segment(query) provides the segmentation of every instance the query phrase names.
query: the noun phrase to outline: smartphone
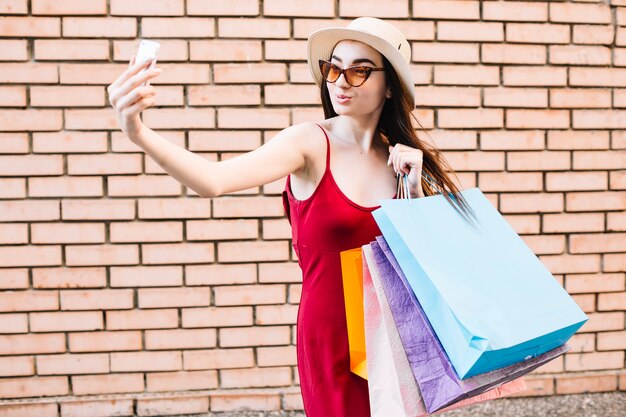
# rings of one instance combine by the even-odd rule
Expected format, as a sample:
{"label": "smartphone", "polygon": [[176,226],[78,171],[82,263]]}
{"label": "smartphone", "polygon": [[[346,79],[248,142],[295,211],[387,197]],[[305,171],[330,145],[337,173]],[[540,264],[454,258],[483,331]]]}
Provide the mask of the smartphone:
{"label": "smartphone", "polygon": [[[146,68],[142,69],[140,73],[146,70],[151,69],[156,65],[157,57],[159,51],[160,45],[158,42],[145,39],[142,39],[139,44],[136,54],[135,64],[136,63],[144,62],[150,60],[152,61],[150,65]],[[142,84],[143,85],[149,85],[149,79]]]}

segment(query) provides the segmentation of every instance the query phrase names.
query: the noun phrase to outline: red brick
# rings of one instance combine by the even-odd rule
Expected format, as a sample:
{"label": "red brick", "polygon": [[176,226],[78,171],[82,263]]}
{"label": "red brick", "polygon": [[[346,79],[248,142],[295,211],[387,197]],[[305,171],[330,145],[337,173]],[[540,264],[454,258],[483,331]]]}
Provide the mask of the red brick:
{"label": "red brick", "polygon": [[566,371],[573,371],[615,369],[620,369],[623,367],[624,357],[624,351],[617,351],[613,352],[577,353],[566,354]]}
{"label": "red brick", "polygon": [[496,172],[492,173],[482,172],[479,175],[479,184],[480,188],[483,192],[504,191],[541,191],[543,186],[542,178],[540,173],[504,173]]}
{"label": "red brick", "polygon": [[[63,36],[67,37],[82,38],[108,38],[133,37],[137,37],[137,20],[133,18],[97,17],[99,18],[73,17],[64,17],[62,22],[63,32]],[[150,37],[144,31],[143,36]]]}
{"label": "red brick", "polygon": [[114,220],[131,219],[135,217],[134,201],[129,199],[99,200],[66,199],[61,201],[63,216],[63,220]]}
{"label": "red brick", "polygon": [[[157,65],[158,68],[164,68],[159,63],[177,61],[180,62],[185,62],[189,60],[188,43],[186,40],[172,39],[170,40],[164,39],[159,41],[160,45],[159,54],[159,62]],[[132,55],[136,53],[139,43],[137,39],[131,41],[121,40],[114,41],[113,46],[113,55],[115,61],[122,61],[129,62]],[[162,78],[159,76],[151,80],[151,84],[157,85],[162,84]],[[162,95],[159,89],[159,95]]]}
{"label": "red brick", "polygon": [[479,1],[451,0],[417,0],[413,2],[412,17],[420,18],[443,19],[478,20],[480,17]]}
{"label": "red brick", "polygon": [[626,86],[626,69],[618,68],[595,68],[573,67],[570,70],[569,84],[572,86],[608,86],[621,87]]}
{"label": "red brick", "polygon": [[[554,130],[548,132],[548,149],[553,150],[582,149],[608,149],[609,145],[609,136],[607,131],[562,131]],[[578,162],[574,162],[574,168],[578,166]],[[576,154],[578,153],[574,153],[575,160],[577,159]]]}
{"label": "red brick", "polygon": [[[27,44],[26,40],[0,40],[0,61],[24,61],[28,60],[28,51]],[[6,97],[2,97],[2,101],[8,100],[10,99]],[[13,105],[18,107],[19,104]],[[26,104],[21,104],[23,107]]]}
{"label": "red brick", "polygon": [[552,274],[567,273],[594,273],[600,271],[600,255],[576,255],[564,254],[562,255],[546,255],[539,257],[542,262],[549,270]]}
{"label": "red brick", "polygon": [[[60,110],[42,110],[28,109],[26,110],[3,110],[0,114],[0,125],[2,125],[4,131],[43,131],[60,130],[62,127],[62,115]],[[0,64],[0,70],[2,69]]]}
{"label": "red brick", "polygon": [[586,65],[604,65],[609,66],[611,63],[611,49],[604,46],[591,46],[569,45],[551,45],[549,48],[550,64]]}
{"label": "red brick", "polygon": [[68,376],[59,376],[57,377],[42,377],[34,378],[30,377],[20,378],[4,378],[0,379],[0,397],[5,399],[16,398],[51,397],[69,395]]}
{"label": "red brick", "polygon": [[209,398],[205,395],[195,397],[185,396],[170,398],[142,399],[137,399],[137,413],[142,416],[172,414],[176,415],[183,414],[187,414],[206,413],[209,409]]}
{"label": "red brick", "polygon": [[221,371],[221,387],[226,388],[274,387],[285,386],[291,385],[291,369],[288,367],[274,367],[270,368],[262,368],[230,370],[225,370]]}
{"label": "red brick", "polygon": [[206,263],[214,261],[214,243],[186,243],[161,244],[142,244],[142,259],[144,264],[187,263]]}
{"label": "red brick", "polygon": [[503,127],[504,119],[504,113],[502,109],[442,109],[438,110],[439,128],[499,128]]}
{"label": "red brick", "polygon": [[289,251],[289,247],[288,242],[280,241],[275,242],[271,241],[247,242],[239,241],[241,242],[219,242],[217,250],[219,262],[243,262],[266,261],[279,261],[288,259]]}
{"label": "red brick", "polygon": [[102,310],[129,309],[134,307],[134,295],[132,289],[124,290],[99,289],[97,290],[77,290],[73,289],[68,291],[60,291],[61,307],[62,310]]}
{"label": "red brick", "polygon": [[246,40],[214,39],[213,40],[189,41],[190,61],[258,61],[262,59],[261,40]]}
{"label": "red brick", "polygon": [[[15,333],[28,333],[28,313],[17,313],[15,314],[3,314],[3,320],[0,324],[0,333],[4,333],[8,334]],[[4,288],[9,287],[9,285],[5,285]]]}
{"label": "red brick", "polygon": [[[76,132],[60,131],[62,132],[36,133],[33,134],[33,153],[82,153],[107,152],[107,137],[105,132]],[[31,101],[32,99],[32,89],[35,87],[31,87]]]}
{"label": "red brick", "polygon": [[142,339],[142,335],[140,331],[99,331],[97,332],[85,332],[69,333],[68,337],[69,343],[69,351],[74,352],[101,352],[139,350],[143,348]]}
{"label": "red brick", "polygon": [[28,5],[27,0],[5,0],[0,6],[0,13],[5,14],[28,14]]}
{"label": "red brick", "polygon": [[149,16],[175,16],[184,14],[184,0],[136,0],[130,3],[123,0],[110,0],[110,11],[111,15]]}
{"label": "red brick", "polygon": [[140,310],[118,311],[107,311],[106,316],[107,330],[147,329],[162,328],[176,328],[178,325],[178,314],[176,309],[161,309],[157,310]]}
{"label": "red brick", "polygon": [[547,89],[517,88],[496,87],[498,88],[484,88],[484,105],[491,107],[510,107],[543,108],[548,106],[548,94]]}
{"label": "red brick", "polygon": [[483,20],[490,20],[517,21],[531,22],[529,21],[546,21],[548,18],[548,5],[543,3],[523,2],[517,2],[513,3],[505,2],[491,2],[483,4]]}
{"label": "red brick", "polygon": [[25,246],[0,246],[0,267],[7,267],[28,266],[30,267],[39,266],[60,265],[62,260],[61,257],[61,246],[57,245],[31,246],[32,245]]}
{"label": "red brick", "polygon": [[64,334],[36,334],[14,335],[0,335],[0,354],[5,355],[42,354],[43,353],[58,353],[65,352],[65,339]]}
{"label": "red brick", "polygon": [[244,0],[233,3],[226,4],[218,0],[187,0],[187,13],[190,15],[258,15],[259,11],[259,3],[255,0]]}
{"label": "red brick", "polygon": [[495,44],[486,44],[482,44],[481,61],[487,63],[520,64],[546,64],[547,52],[545,46],[539,45]]}
{"label": "red brick", "polygon": [[118,398],[118,399],[95,400],[91,401],[86,400],[73,402],[63,402],[60,404],[61,408],[61,415],[73,416],[88,415],[94,411],[92,410],[98,410],[97,412],[106,415],[133,415],[133,400],[129,399],[123,400]]}
{"label": "red brick", "polygon": [[256,282],[256,264],[217,264],[213,265],[185,265],[185,281],[187,286],[202,285],[217,285],[224,284],[228,285],[237,284],[248,284]]}
{"label": "red brick", "polygon": [[579,332],[595,332],[600,331],[623,330],[624,326],[624,312],[599,312],[597,313],[591,313],[587,314],[589,319],[583,326]]}
{"label": "red brick", "polygon": [[92,0],[87,2],[79,0],[65,0],[62,2],[50,2],[46,0],[32,0],[32,15],[63,15],[67,14],[78,15],[104,15],[107,11],[107,4],[106,0]]}
{"label": "red brick", "polygon": [[266,393],[261,393],[257,394],[251,393],[230,393],[226,391],[222,391],[219,393],[211,394],[210,398],[211,404],[211,411],[216,412],[236,412],[243,409],[249,409],[269,411],[276,411],[281,410],[280,396],[278,394]]}
{"label": "red brick", "polygon": [[23,311],[59,310],[58,291],[3,291],[0,295],[0,311],[4,312]]}
{"label": "red brick", "polygon": [[295,366],[297,365],[296,352],[296,346],[282,346],[280,347],[261,347],[257,348],[258,367],[271,366],[286,366],[290,365]]}
{"label": "red brick", "polygon": [[61,243],[103,243],[105,239],[104,223],[38,223],[31,225],[31,239],[32,243],[42,244]]}
{"label": "red brick", "polygon": [[87,245],[83,246],[75,245],[66,245],[65,252],[66,265],[70,266],[99,265],[113,265],[136,264],[139,262],[138,251],[137,245],[121,245],[102,244],[100,245]]}
{"label": "red brick", "polygon": [[556,67],[551,68],[543,66],[534,67],[524,66],[505,66],[502,70],[503,85],[518,86],[563,86],[567,84],[567,73],[566,68]]}
{"label": "red brick", "polygon": [[110,242],[173,242],[182,241],[182,223],[173,221],[169,222],[113,222],[110,225]]}
{"label": "red brick", "polygon": [[601,108],[611,107],[611,98],[610,91],[598,89],[550,89],[550,107],[555,108],[588,108],[592,107]]}
{"label": "red brick", "polygon": [[615,391],[617,388],[617,377],[614,375],[584,375],[579,376],[561,376],[556,379],[556,394],[576,394],[590,392],[600,392]]}
{"label": "red brick", "polygon": [[[309,2],[295,3],[289,0],[265,0],[263,3],[263,16],[286,16],[290,17],[294,16],[313,17],[334,17],[334,2],[330,0],[326,0],[315,2]],[[256,2],[249,1],[251,4]]]}
{"label": "red brick", "polygon": [[28,178],[29,190],[29,196],[34,197],[75,197],[102,196],[103,192],[103,183],[101,177],[78,177],[60,176],[47,178],[39,177],[34,177]]}
{"label": "red brick", "polygon": [[110,268],[110,287],[141,287],[178,286],[182,285],[183,279],[182,266],[178,265],[170,266],[145,266],[113,267]]}
{"label": "red brick", "polygon": [[290,338],[290,330],[289,326],[264,326],[262,327],[252,327],[224,328],[219,330],[219,343],[220,347],[236,347],[259,346],[284,345],[289,344]]}
{"label": "red brick", "polygon": [[140,352],[119,352],[111,353],[111,371],[116,372],[143,371],[154,371],[177,370],[181,369],[182,365],[182,360],[180,352],[152,352],[142,351]]}
{"label": "red brick", "polygon": [[72,387],[74,395],[105,394],[119,393],[144,392],[144,377],[142,373],[115,373],[113,374],[81,376],[72,376]]}
{"label": "red brick", "polygon": [[[615,36],[615,27],[611,25],[586,25],[582,24],[573,26],[573,43],[578,44],[601,44],[608,45],[612,43]],[[619,35],[616,44],[619,45]]]}
{"label": "red brick", "polygon": [[107,40],[84,40],[65,39],[61,40],[34,40],[34,57],[38,60],[107,60],[110,58],[109,49],[109,44]]}
{"label": "red brick", "polygon": [[38,375],[80,374],[88,374],[109,373],[109,358],[108,354],[74,354],[72,355],[66,354],[64,355],[38,355],[36,359]]}
{"label": "red brick", "polygon": [[170,330],[149,330],[145,331],[145,348],[151,350],[177,349],[208,348],[215,347],[217,342],[216,340],[217,332],[215,329],[174,329]]}
{"label": "red brick", "polygon": [[566,288],[570,294],[574,293],[607,292],[623,291],[626,290],[626,285],[623,273],[614,273],[612,274],[592,274],[568,275],[566,279]]}
{"label": "red brick", "polygon": [[[306,60],[306,41],[286,40],[265,40],[265,49],[264,60]],[[300,123],[299,121],[295,121],[295,123]]]}
{"label": "red brick", "polygon": [[570,353],[578,352],[592,352],[596,350],[595,347],[596,333],[581,333],[573,335],[567,343],[571,347]]}
{"label": "red brick", "polygon": [[546,173],[546,191],[581,191],[604,190],[608,189],[608,176],[606,172],[556,172],[554,173]]}
{"label": "red brick", "polygon": [[28,357],[24,356],[9,356],[7,357],[0,357],[0,375],[4,377],[11,376],[33,376],[35,373],[35,358],[31,356]]}
{"label": "red brick", "polygon": [[[218,375],[216,371],[185,371],[181,372],[151,372],[146,375],[146,387],[147,391],[159,392],[164,391],[195,390],[205,390],[218,388]],[[171,410],[166,411],[171,413]]]}
{"label": "red brick", "polygon": [[626,350],[626,331],[622,330],[623,331],[607,332],[601,332],[597,334],[598,339],[597,348],[599,351],[610,350]]}
{"label": "red brick", "polygon": [[412,45],[412,60],[418,62],[454,63],[477,63],[480,61],[478,45],[452,42],[414,42]]}
{"label": "red brick", "polygon": [[369,15],[381,18],[400,17],[409,17],[408,2],[399,1],[383,3],[373,0],[367,0],[363,1],[359,0],[344,0],[339,3],[339,16],[361,16],[364,8],[368,11]]}
{"label": "red brick", "polygon": [[619,252],[626,252],[626,233],[608,233],[606,234],[581,234],[571,235],[569,238],[570,253],[596,253]]}
{"label": "red brick", "polygon": [[622,210],[626,209],[626,192],[613,192],[606,191],[602,192],[580,192],[568,193],[566,196],[566,211],[589,211],[612,210]]}
{"label": "red brick", "polygon": [[199,350],[193,350],[183,351],[183,361],[185,370],[205,369],[218,369],[241,368],[246,368],[254,366],[254,353],[252,348],[246,348],[242,349],[221,349]]}
{"label": "red brick", "polygon": [[550,20],[554,22],[581,23],[611,23],[611,7],[607,4],[591,4],[569,3],[550,3]]}
{"label": "red brick", "polygon": [[253,323],[253,312],[252,307],[222,307],[190,308],[182,308],[182,327],[186,328],[201,327],[224,327],[251,326]]}
{"label": "red brick", "polygon": [[[213,65],[214,81],[215,84],[227,83],[230,84],[242,83],[246,84],[255,83],[276,83],[287,82],[286,69],[286,65],[282,63],[225,63],[223,64],[217,63]],[[3,67],[0,64],[0,69]]]}
{"label": "red brick", "polygon": [[[35,63],[27,63],[0,63],[0,83],[56,83],[59,79],[58,72],[56,64]],[[3,124],[3,130],[8,130],[7,126]],[[37,130],[58,130],[56,129],[39,129],[39,126]],[[26,117],[32,117],[32,112]],[[26,130],[33,130],[32,126]]]}
{"label": "red brick", "polygon": [[211,302],[211,288],[196,288],[179,288],[141,289],[138,290],[138,307],[142,309],[170,307],[181,307],[208,306]]}
{"label": "red brick", "polygon": [[198,220],[186,222],[187,240],[227,240],[256,239],[259,237],[258,228],[258,220],[248,220],[238,219],[232,220],[221,219],[217,220]]}
{"label": "red brick", "polygon": [[214,23],[215,19],[211,18],[193,18],[185,17],[179,18],[173,17],[171,18],[144,18],[141,20],[142,28],[142,35],[146,37],[173,38],[196,38],[215,37]]}
{"label": "red brick", "polygon": [[598,299],[598,311],[617,310],[626,310],[626,292],[615,292],[617,293],[603,294],[599,294]]}
{"label": "red brick", "polygon": [[2,36],[21,37],[35,37],[39,38],[48,37],[57,37],[61,36],[61,21],[59,18],[47,17],[24,17],[2,16],[0,19],[0,32]]}
{"label": "red brick", "polygon": [[63,161],[60,155],[18,155],[13,156],[0,156],[0,175],[11,176],[25,176],[34,175],[38,176],[47,175],[59,175],[63,174]]}
{"label": "red brick", "polygon": [[[506,42],[552,44],[565,44],[570,42],[570,30],[568,25],[543,23],[506,23]],[[525,10],[528,3],[520,8]]]}
{"label": "red brick", "polygon": [[255,324],[260,325],[290,324],[296,324],[298,309],[298,305],[290,305],[275,305],[257,306],[255,311],[257,311]]}
{"label": "red brick", "polygon": [[588,213],[584,214],[568,213],[561,213],[557,214],[545,214],[543,217],[543,233],[568,232],[590,232],[595,231],[599,232],[604,230],[604,216],[600,213]]}
{"label": "red brick", "polygon": [[122,176],[113,176],[108,178],[108,196],[151,196],[180,195],[182,186],[176,179],[168,175],[138,175],[134,176],[128,175]]}
{"label": "red brick", "polygon": [[70,268],[61,267],[56,268],[36,268],[32,270],[32,284],[33,288],[102,288],[106,286],[106,269],[102,267]]}

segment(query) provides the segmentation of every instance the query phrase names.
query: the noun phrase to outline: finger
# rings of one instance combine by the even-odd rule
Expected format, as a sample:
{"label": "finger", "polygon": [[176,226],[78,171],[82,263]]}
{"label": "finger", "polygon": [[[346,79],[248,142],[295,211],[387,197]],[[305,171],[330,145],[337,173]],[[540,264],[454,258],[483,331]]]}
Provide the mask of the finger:
{"label": "finger", "polygon": [[154,91],[154,87],[150,86],[142,86],[136,88],[126,95],[120,98],[117,104],[117,109],[121,112],[126,108],[130,106],[135,102],[145,97],[151,96],[155,96],[156,92]]}
{"label": "finger", "polygon": [[142,112],[142,111],[151,106],[155,103],[156,100],[154,96],[149,96],[151,97],[145,97],[138,101],[128,108],[126,110],[127,115],[130,115]]}
{"label": "finger", "polygon": [[131,57],[131,58],[129,62],[129,67],[132,67],[134,64],[136,59],[136,55],[134,53]]}
{"label": "finger", "polygon": [[[140,85],[147,80],[156,77],[163,71],[159,68],[155,68],[139,74],[137,74],[129,79],[123,84],[117,88],[111,96],[111,101],[117,100],[124,96],[128,94],[135,89],[141,87],[145,87]],[[146,86],[151,87],[153,86]]]}
{"label": "finger", "polygon": [[137,63],[135,61],[137,56],[134,56],[133,60],[133,64],[130,64],[124,72],[111,84],[111,89],[115,89],[122,85],[131,77],[138,73],[142,69],[148,65],[150,61],[146,61]]}

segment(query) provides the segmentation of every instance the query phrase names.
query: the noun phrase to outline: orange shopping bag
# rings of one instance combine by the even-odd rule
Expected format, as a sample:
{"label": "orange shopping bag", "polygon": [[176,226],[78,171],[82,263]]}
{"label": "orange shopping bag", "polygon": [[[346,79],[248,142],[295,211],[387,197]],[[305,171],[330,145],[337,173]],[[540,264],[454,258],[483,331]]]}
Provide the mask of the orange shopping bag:
{"label": "orange shopping bag", "polygon": [[343,288],[346,317],[350,359],[350,368],[353,373],[367,379],[366,347],[364,321],[362,256],[361,247],[340,252],[342,273]]}

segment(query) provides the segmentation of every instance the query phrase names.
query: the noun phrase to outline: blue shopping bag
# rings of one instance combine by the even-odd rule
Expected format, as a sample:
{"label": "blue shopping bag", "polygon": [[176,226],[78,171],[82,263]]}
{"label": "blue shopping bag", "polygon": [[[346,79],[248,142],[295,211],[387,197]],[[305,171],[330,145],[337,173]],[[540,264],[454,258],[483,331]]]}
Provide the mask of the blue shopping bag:
{"label": "blue shopping bag", "polygon": [[389,199],[380,201],[381,207],[372,212],[375,220],[399,264],[447,354],[459,378],[463,379],[514,364],[542,354],[566,343],[588,318],[548,270],[484,195],[478,187],[460,191],[476,218],[465,218],[440,194],[414,199]]}

